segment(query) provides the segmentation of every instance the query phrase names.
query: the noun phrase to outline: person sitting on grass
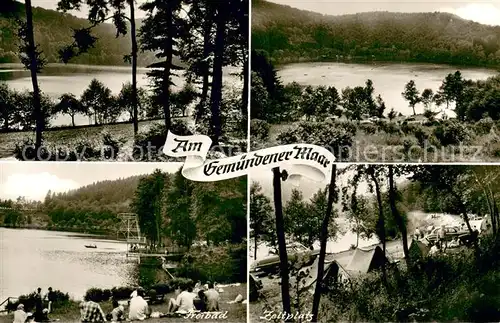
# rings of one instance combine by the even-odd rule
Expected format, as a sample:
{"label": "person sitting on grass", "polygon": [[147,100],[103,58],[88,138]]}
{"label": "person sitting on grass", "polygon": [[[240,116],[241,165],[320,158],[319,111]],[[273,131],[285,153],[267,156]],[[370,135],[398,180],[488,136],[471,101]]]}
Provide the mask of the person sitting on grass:
{"label": "person sitting on grass", "polygon": [[40,322],[51,322],[50,318],[48,316],[49,312],[48,308],[44,308],[42,312],[42,318]]}
{"label": "person sitting on grass", "polygon": [[14,313],[14,319],[13,323],[24,323],[27,321],[28,315],[24,310],[24,306],[23,304],[19,304],[17,307],[17,309]]}
{"label": "person sitting on grass", "polygon": [[149,312],[149,306],[146,300],[144,300],[144,289],[140,288],[137,291],[137,296],[131,299],[130,303],[129,312],[129,320],[137,320],[142,321],[146,319],[150,313]]}
{"label": "person sitting on grass", "polygon": [[104,313],[102,309],[98,303],[94,299],[93,295],[85,295],[84,302],[80,303],[81,323],[100,322],[106,322],[106,318]]}
{"label": "person sitting on grass", "polygon": [[117,300],[113,300],[112,305],[113,305],[113,309],[109,315],[108,314],[109,318],[108,318],[111,322],[115,322],[124,321],[125,319],[124,314],[125,316],[125,311],[124,306],[119,304]]}
{"label": "person sitting on grass", "polygon": [[205,312],[207,311],[206,306],[206,300],[205,291],[202,289],[200,289],[197,294],[197,297],[195,297],[194,302],[194,304],[195,308],[201,312]]}
{"label": "person sitting on grass", "polygon": [[192,286],[183,285],[181,288],[182,292],[178,295],[176,299],[170,298],[168,306],[168,310],[167,308],[168,313],[173,313],[177,311],[182,312],[192,312],[195,308],[194,304],[194,300],[197,294],[192,293]]}
{"label": "person sitting on grass", "polygon": [[216,291],[213,283],[208,283],[208,289],[205,293],[206,300],[207,304],[207,311],[211,312],[218,311],[219,311],[219,301],[220,297],[219,292]]}

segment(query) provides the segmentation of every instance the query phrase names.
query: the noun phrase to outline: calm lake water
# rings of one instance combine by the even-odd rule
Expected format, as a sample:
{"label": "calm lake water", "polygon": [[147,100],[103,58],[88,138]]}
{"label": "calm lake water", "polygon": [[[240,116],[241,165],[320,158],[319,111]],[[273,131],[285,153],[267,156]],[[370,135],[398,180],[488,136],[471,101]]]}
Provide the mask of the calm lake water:
{"label": "calm lake water", "polygon": [[[131,81],[131,68],[126,66],[101,66],[79,65],[61,65],[55,64],[46,66],[43,71],[38,77],[40,88],[44,93],[55,99],[65,93],[72,93],[79,97],[89,85],[92,79],[96,78],[109,88],[113,94],[117,95],[121,89],[123,84]],[[11,88],[21,91],[26,90],[32,91],[32,85],[30,76],[30,72],[18,65],[6,64],[0,64],[0,81],[6,82]],[[226,86],[230,86],[241,87],[242,81],[238,76],[233,75],[233,73],[238,73],[240,69],[234,68],[227,68],[224,72],[224,82]],[[148,68],[138,68],[137,75],[138,87],[146,87],[150,84],[147,76]],[[59,115],[51,121],[51,125],[71,125],[71,118],[66,115]],[[171,78],[175,85],[174,91],[180,89],[184,84],[184,78],[175,76]],[[78,115],[75,118],[75,125],[81,125],[89,124],[88,116]],[[179,75],[183,71],[178,71]]]}
{"label": "calm lake water", "polygon": [[[407,116],[413,113],[401,94],[407,81],[414,80],[419,91],[429,88],[436,92],[447,74],[460,70],[464,78],[475,80],[484,79],[496,75],[497,71],[489,69],[456,67],[431,64],[406,64],[380,63],[368,64],[334,63],[300,63],[281,66],[278,73],[284,84],[295,81],[302,85],[325,86],[335,86],[339,92],[346,87],[364,86],[367,79],[372,79],[376,95],[380,94],[386,104],[386,114],[391,108]],[[423,113],[424,107],[420,104],[416,106],[416,113]]]}
{"label": "calm lake water", "polygon": [[[135,263],[125,257],[126,243],[110,240],[104,240],[97,236],[87,236],[73,233],[49,231],[0,228],[0,302],[9,297],[14,297],[34,291],[37,287],[41,287],[44,293],[49,286],[67,293],[77,299],[81,299],[86,291],[90,287],[109,288],[133,284],[132,280]],[[84,247],[90,244],[95,244],[98,248],[92,249]]]}

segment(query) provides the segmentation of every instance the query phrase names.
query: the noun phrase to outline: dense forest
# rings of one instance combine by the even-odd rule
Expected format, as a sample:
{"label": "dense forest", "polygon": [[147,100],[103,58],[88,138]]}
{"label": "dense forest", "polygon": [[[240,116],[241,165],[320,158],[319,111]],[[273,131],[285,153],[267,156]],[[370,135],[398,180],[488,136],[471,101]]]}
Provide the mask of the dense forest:
{"label": "dense forest", "polygon": [[471,65],[500,65],[500,27],[488,26],[465,20],[455,15],[447,13],[406,13],[374,12],[337,16],[330,16],[301,10],[286,6],[260,0],[252,2],[252,49],[266,51],[275,63],[288,63],[300,61],[326,61],[350,59],[365,60],[426,62]]}
{"label": "dense forest", "polygon": [[3,225],[13,227],[36,226],[45,228],[86,232],[99,231],[115,234],[119,220],[118,213],[135,212],[138,216],[142,232],[151,243],[157,243],[166,237],[180,245],[188,247],[198,238],[216,244],[227,241],[239,244],[246,235],[246,181],[244,177],[232,180],[209,183],[193,183],[184,178],[180,172],[173,174],[163,173],[158,170],[151,174],[98,182],[62,193],[48,192],[43,202],[37,201],[28,201],[23,196],[15,200],[0,200],[0,207],[8,208],[0,210],[0,220]]}
{"label": "dense forest", "polygon": [[197,239],[205,241],[209,244],[218,244],[226,242],[241,243],[246,237],[246,178],[242,177],[224,181],[212,182],[207,183],[190,181],[183,177],[180,171],[174,174],[167,174],[156,170],[152,175],[142,178],[139,182],[132,205],[132,209],[138,216],[141,229],[152,245],[163,242],[163,237],[168,237],[172,241],[181,246],[188,247]]}
{"label": "dense forest", "polygon": [[[186,179],[179,170],[176,174],[167,174],[157,170],[140,180],[132,205],[132,210],[137,214],[142,234],[146,237],[152,250],[162,246],[171,244],[187,248],[188,252],[184,255],[179,268],[175,271],[178,276],[191,278],[195,280],[225,282],[247,282],[247,245],[246,241],[247,231],[247,177],[241,177],[223,181],[213,182],[193,182]],[[195,241],[202,242],[201,244],[194,245]]]}
{"label": "dense forest", "polygon": [[[33,7],[33,18],[35,29],[35,38],[48,63],[62,63],[58,56],[58,51],[73,41],[73,29],[85,28],[91,25],[88,21],[71,15],[38,7]],[[93,33],[98,39],[94,48],[73,59],[70,63],[98,65],[125,65],[124,56],[130,53],[130,38],[125,36],[116,37],[116,30],[112,24],[107,23],[96,26]],[[14,2],[0,8],[0,63],[19,63],[18,23],[18,19],[25,16],[25,8],[23,3]],[[154,52],[141,52],[138,58],[138,65],[145,66],[154,61]],[[139,26],[142,21],[138,21]]]}

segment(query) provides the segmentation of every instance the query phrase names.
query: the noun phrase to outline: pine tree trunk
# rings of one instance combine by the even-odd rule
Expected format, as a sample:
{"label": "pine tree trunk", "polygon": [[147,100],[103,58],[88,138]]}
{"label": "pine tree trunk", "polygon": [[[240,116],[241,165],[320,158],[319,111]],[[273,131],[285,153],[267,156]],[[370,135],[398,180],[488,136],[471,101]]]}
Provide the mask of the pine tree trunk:
{"label": "pine tree trunk", "polygon": [[210,84],[210,66],[209,57],[212,52],[210,48],[211,46],[211,39],[212,21],[211,11],[207,11],[207,15],[205,18],[205,23],[203,33],[203,56],[204,60],[202,86],[202,92],[200,96],[200,100],[196,115],[195,123],[196,123],[202,118],[205,113],[206,109],[206,102],[208,97],[208,93]]}
{"label": "pine tree trunk", "polygon": [[[246,57],[244,61],[243,68],[243,81],[242,100],[242,104],[241,109],[243,117],[243,121],[248,121],[248,108],[249,100],[248,102],[249,94],[249,75],[248,67],[249,63],[248,61],[248,57]],[[246,126],[246,122],[245,122],[244,126]]]}
{"label": "pine tree trunk", "polygon": [[474,231],[471,226],[470,223],[465,205],[462,201],[462,200],[459,194],[455,193],[453,193],[459,204],[459,208],[462,214],[462,216],[465,222],[468,229],[474,246],[476,259],[479,255],[480,250],[479,249],[478,238],[475,234]]}
{"label": "pine tree trunk", "polygon": [[171,126],[170,101],[170,81],[171,71],[170,71],[172,63],[173,53],[172,31],[173,27],[173,18],[172,9],[168,9],[166,13],[167,27],[167,37],[165,42],[166,48],[165,47],[166,56],[163,79],[163,93],[162,100],[165,123],[167,133]]}
{"label": "pine tree trunk", "polygon": [[328,191],[328,201],[326,213],[323,220],[321,227],[320,246],[320,250],[318,262],[318,268],[316,284],[313,299],[312,315],[313,315],[311,322],[317,322],[322,288],[323,284],[322,280],[324,275],[324,265],[326,254],[326,248],[328,237],[328,228],[330,221],[332,213],[333,205],[335,197],[336,179],[336,164],[333,164],[332,169],[331,178]]}
{"label": "pine tree trunk", "polygon": [[407,229],[399,212],[396,205],[396,194],[394,184],[394,170],[392,165],[389,165],[389,201],[392,214],[397,224],[402,235],[403,250],[408,269],[409,268],[411,259],[409,257],[409,251],[407,237]]}
{"label": "pine tree trunk", "polygon": [[129,0],[130,12],[131,33],[132,51],[132,97],[133,117],[134,137],[138,132],[138,111],[137,82],[137,63],[138,47],[136,35],[136,28],[135,15],[134,0]]}
{"label": "pine tree trunk", "polygon": [[491,222],[493,235],[495,236],[497,235],[498,227],[497,218],[498,220],[498,208],[495,200],[493,200],[493,212],[494,213],[490,214],[490,218]]}
{"label": "pine tree trunk", "polygon": [[28,50],[28,54],[30,58],[30,71],[33,89],[34,110],[34,114],[36,122],[36,131],[35,146],[37,158],[38,160],[39,148],[41,147],[42,139],[43,124],[44,122],[42,113],[40,92],[37,79],[37,73],[38,65],[36,54],[36,48],[34,36],[33,17],[31,0],[25,0],[27,26]]}
{"label": "pine tree trunk", "polygon": [[246,13],[242,15],[239,20],[240,33],[242,36],[243,40],[241,48],[243,59],[243,82],[242,105],[241,109],[243,116],[243,120],[247,121],[248,117],[248,108],[249,100],[248,102],[249,94],[249,57],[248,49],[249,37],[249,16],[247,11],[244,12]]}
{"label": "pine tree trunk", "polygon": [[[374,184],[377,200],[379,215],[377,226],[380,236],[380,240],[382,240],[383,252],[385,258],[386,256],[386,248],[385,225],[385,221],[383,212],[383,208],[382,197],[380,187],[378,180],[375,175],[372,167],[369,174],[371,177]],[[387,278],[386,265],[385,260],[382,267],[383,279],[384,286],[388,287],[387,286]]]}
{"label": "pine tree trunk", "polygon": [[254,262],[256,259],[257,253],[258,241],[257,243],[257,238],[255,235],[254,240]]}
{"label": "pine tree trunk", "polygon": [[210,135],[212,140],[212,145],[218,145],[222,133],[221,126],[220,110],[222,99],[223,72],[222,70],[224,63],[223,61],[224,57],[225,35],[226,27],[226,9],[220,3],[216,17],[216,34],[214,56],[213,73],[211,97],[211,131]]}
{"label": "pine tree trunk", "polygon": [[291,313],[291,302],[289,288],[289,280],[288,259],[286,247],[285,233],[282,202],[281,181],[282,181],[281,172],[279,167],[275,167],[273,170],[273,178],[274,200],[276,220],[276,231],[278,243],[280,263],[281,288],[283,311],[287,313]]}
{"label": "pine tree trunk", "polygon": [[[497,232],[496,231],[496,224],[494,220],[495,208],[493,204],[495,203],[494,198],[494,197],[490,188],[488,186],[488,191],[484,188],[483,187],[483,192],[486,198],[486,199],[488,206],[490,217],[492,223],[493,233]],[[491,197],[490,195],[491,193]]]}

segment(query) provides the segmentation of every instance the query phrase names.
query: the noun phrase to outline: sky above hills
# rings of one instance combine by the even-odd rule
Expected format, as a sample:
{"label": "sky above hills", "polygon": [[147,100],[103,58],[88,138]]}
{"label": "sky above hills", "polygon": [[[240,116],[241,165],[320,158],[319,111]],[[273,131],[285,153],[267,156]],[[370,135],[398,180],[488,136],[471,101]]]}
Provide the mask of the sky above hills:
{"label": "sky above hills", "polygon": [[[32,6],[37,7],[41,7],[47,9],[56,10],[57,8],[57,4],[60,0],[32,0]],[[71,11],[70,13],[75,16],[82,18],[87,18],[88,11],[87,7],[83,4],[81,11]],[[140,10],[137,10],[136,15],[136,19],[140,19],[145,17],[145,12]],[[137,7],[146,2],[148,1],[146,0],[136,0]],[[17,0],[22,2],[24,2],[21,0]]]}
{"label": "sky above hills", "polygon": [[[500,25],[500,1],[486,0],[464,2],[460,1],[403,0],[368,1],[364,0],[337,1],[332,0],[268,0],[275,3],[288,5],[296,8],[318,12],[324,14],[336,15],[372,11],[418,12],[432,12],[436,11],[449,12],[457,15],[465,19],[472,20],[480,23],[492,25]],[[33,6],[37,6],[48,9],[56,10],[57,6],[58,0],[32,0]],[[71,14],[86,19],[88,11],[86,6],[82,6],[82,11],[72,11]],[[144,18],[145,13],[137,9],[136,18]],[[137,0],[137,7],[148,0]]]}
{"label": "sky above hills", "polygon": [[361,12],[380,11],[407,12],[432,12],[437,11],[453,13],[465,19],[491,25],[500,25],[500,2],[491,0],[473,1],[466,2],[456,1],[404,0],[371,1],[361,0],[339,1],[331,0],[268,0],[268,1],[280,4],[288,5],[299,9],[312,11],[330,15],[352,14]]}

